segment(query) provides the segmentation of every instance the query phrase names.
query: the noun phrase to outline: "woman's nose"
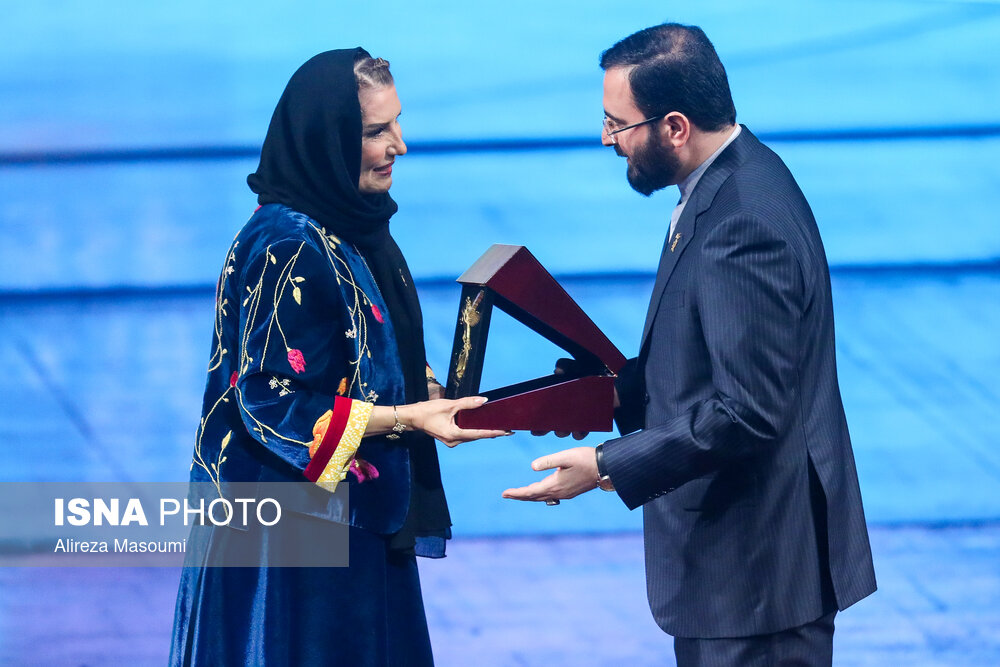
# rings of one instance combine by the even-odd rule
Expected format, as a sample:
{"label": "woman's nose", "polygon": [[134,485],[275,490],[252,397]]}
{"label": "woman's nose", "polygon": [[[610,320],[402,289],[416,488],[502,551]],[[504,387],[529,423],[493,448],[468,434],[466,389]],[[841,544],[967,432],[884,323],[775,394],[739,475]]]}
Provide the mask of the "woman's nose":
{"label": "woman's nose", "polygon": [[401,128],[397,128],[394,134],[393,141],[390,145],[389,149],[392,154],[401,156],[406,154],[408,149],[402,138]]}

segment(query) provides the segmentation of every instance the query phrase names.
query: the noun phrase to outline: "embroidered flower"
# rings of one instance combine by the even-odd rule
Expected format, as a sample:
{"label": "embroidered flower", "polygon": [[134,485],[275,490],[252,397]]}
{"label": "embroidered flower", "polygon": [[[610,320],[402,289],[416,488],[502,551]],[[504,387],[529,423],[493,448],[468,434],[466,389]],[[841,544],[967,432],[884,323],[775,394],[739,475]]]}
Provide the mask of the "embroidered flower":
{"label": "embroidered flower", "polygon": [[344,377],[340,382],[337,390],[337,394],[341,396],[345,395],[347,390],[347,377]]}
{"label": "embroidered flower", "polygon": [[346,338],[350,339],[354,339],[357,338],[357,330],[358,329],[354,328],[353,329],[346,331],[345,334]]}
{"label": "embroidered flower", "polygon": [[280,389],[279,396],[285,396],[294,392],[290,388],[291,379],[279,379],[276,377],[272,376],[268,384],[271,389]]}
{"label": "embroidered flower", "polygon": [[287,357],[289,365],[297,374],[305,371],[306,365],[302,352],[298,349],[288,349]]}
{"label": "embroidered flower", "polygon": [[366,400],[367,402],[374,403],[376,402],[379,396],[374,390],[370,390],[367,395]]}
{"label": "embroidered flower", "polygon": [[227,275],[230,274],[234,273],[235,269],[232,265],[228,265],[225,270]]}
{"label": "embroidered flower", "polygon": [[355,476],[360,484],[370,480],[378,479],[379,473],[376,467],[370,463],[361,459],[356,458],[352,462],[349,469]]}
{"label": "embroidered flower", "polygon": [[379,308],[372,302],[371,309],[373,314],[377,322],[384,323],[384,319],[381,313]]}
{"label": "embroidered flower", "polygon": [[236,385],[238,377],[238,373],[239,372],[235,371],[231,374],[230,381],[230,386],[233,387]]}

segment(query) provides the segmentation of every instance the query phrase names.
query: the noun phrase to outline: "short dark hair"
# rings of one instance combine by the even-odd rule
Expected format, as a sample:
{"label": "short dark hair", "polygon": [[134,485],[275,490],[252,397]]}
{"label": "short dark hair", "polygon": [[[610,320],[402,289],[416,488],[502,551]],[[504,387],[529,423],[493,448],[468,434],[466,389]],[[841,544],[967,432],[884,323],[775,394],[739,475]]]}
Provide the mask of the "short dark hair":
{"label": "short dark hair", "polygon": [[602,53],[599,66],[604,70],[616,67],[630,67],[629,80],[632,93],[638,107],[647,117],[678,111],[688,117],[693,124],[705,131],[715,131],[735,123],[736,113],[725,69],[709,39],[700,28],[673,23],[667,23],[641,30],[623,39]]}

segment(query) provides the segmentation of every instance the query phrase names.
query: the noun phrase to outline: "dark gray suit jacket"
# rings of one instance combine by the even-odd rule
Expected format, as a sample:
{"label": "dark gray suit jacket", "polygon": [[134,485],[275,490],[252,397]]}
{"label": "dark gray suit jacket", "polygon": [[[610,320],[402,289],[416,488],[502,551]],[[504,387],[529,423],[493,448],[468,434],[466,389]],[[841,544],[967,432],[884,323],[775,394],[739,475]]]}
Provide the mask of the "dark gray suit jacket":
{"label": "dark gray suit jacket", "polygon": [[623,437],[604,443],[604,462],[615,488],[630,509],[643,505],[648,596],[654,618],[667,633],[683,637],[737,637],[775,632],[812,621],[837,608],[843,609],[876,590],[874,572],[855,465],[837,379],[829,270],[815,220],[801,191],[781,159],[744,128],[699,180],[661,257],[638,358],[631,361],[618,380],[622,407],[616,415]]}

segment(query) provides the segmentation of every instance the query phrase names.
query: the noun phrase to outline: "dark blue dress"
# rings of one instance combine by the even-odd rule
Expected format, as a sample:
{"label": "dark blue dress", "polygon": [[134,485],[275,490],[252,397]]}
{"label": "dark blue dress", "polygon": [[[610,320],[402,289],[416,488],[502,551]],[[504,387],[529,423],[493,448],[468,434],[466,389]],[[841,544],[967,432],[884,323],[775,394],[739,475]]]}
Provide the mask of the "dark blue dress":
{"label": "dark blue dress", "polygon": [[[233,242],[219,281],[209,374],[191,468],[191,480],[222,488],[229,482],[316,482],[321,485],[350,484],[350,567],[269,567],[269,547],[277,540],[319,546],[338,518],[320,510],[286,514],[274,529],[217,529],[210,533],[209,543],[189,545],[189,556],[207,552],[215,557],[229,550],[261,552],[261,567],[199,567],[192,561],[183,571],[176,609],[170,663],[174,665],[421,665],[433,664],[414,553],[390,548],[391,536],[402,528],[409,507],[411,476],[406,437],[394,442],[383,437],[361,438],[372,406],[404,403],[404,383],[389,311],[363,258],[355,248],[307,217],[277,203],[260,207]],[[321,417],[341,425],[336,433],[313,436]]]}

